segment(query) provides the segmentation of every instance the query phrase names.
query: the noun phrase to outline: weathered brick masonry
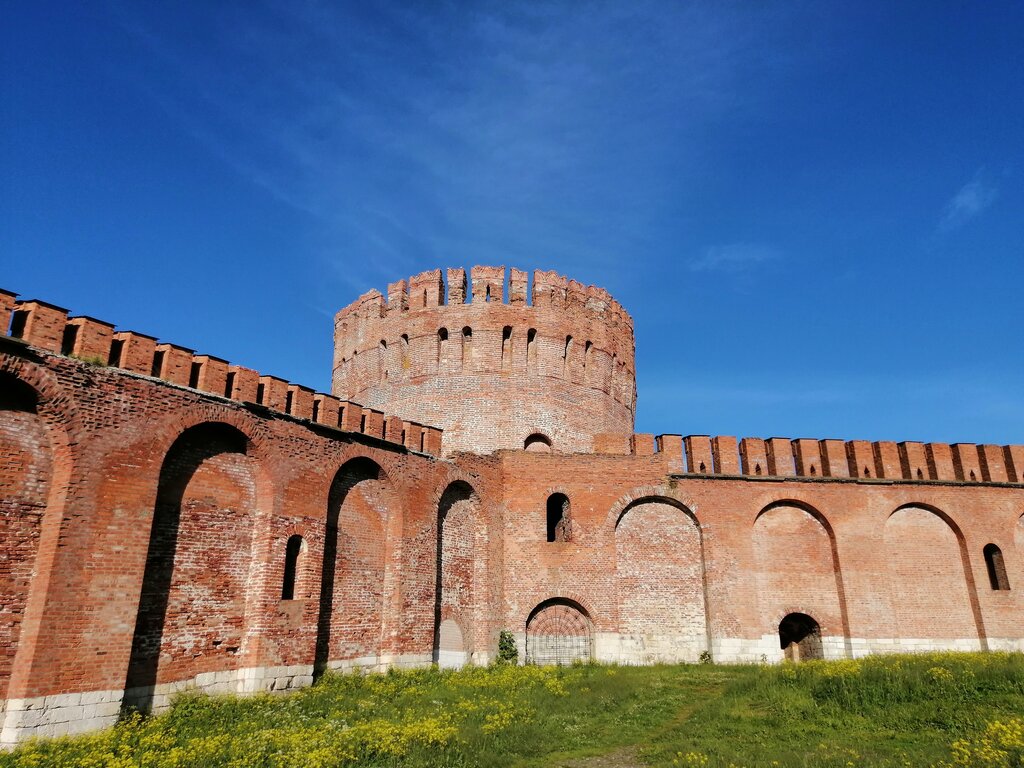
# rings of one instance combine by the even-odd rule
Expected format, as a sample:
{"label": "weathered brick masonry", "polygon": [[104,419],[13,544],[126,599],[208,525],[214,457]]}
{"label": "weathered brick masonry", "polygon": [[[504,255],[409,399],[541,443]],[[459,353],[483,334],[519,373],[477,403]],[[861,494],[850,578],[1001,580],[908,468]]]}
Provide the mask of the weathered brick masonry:
{"label": "weathered brick masonry", "polygon": [[471,298],[461,269],[448,272],[447,304],[440,272],[429,272],[364,296],[337,316],[333,396],[66,311],[0,291],[0,364],[0,692],[4,742],[108,726],[126,706],[159,709],[182,688],[243,692],[304,687],[323,669],[490,661],[501,629],[515,631],[523,657],[543,663],[585,657],[637,664],[662,660],[771,661],[790,656],[850,657],[873,652],[941,648],[1024,648],[1024,447],[632,434],[635,401],[632,320],[608,294],[549,273],[535,272],[530,302],[526,273],[511,271],[506,302],[504,268],[473,268]]}

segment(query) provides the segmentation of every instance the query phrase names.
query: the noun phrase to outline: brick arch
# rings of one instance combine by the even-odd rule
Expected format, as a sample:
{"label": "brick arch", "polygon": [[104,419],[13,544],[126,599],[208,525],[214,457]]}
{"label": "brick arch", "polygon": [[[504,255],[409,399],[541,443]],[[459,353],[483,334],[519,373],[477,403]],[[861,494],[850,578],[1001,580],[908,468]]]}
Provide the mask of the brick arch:
{"label": "brick arch", "polygon": [[[199,673],[237,667],[247,628],[246,605],[234,597],[245,592],[252,566],[252,529],[261,505],[273,497],[260,462],[250,454],[249,435],[227,422],[219,420],[195,423],[178,434],[161,461],[139,599],[126,678],[125,704],[147,711],[155,704],[156,685],[189,678]],[[202,648],[201,658],[193,659],[192,648]]]}
{"label": "brick arch", "polygon": [[613,503],[606,518],[606,527],[613,532],[618,526],[628,509],[636,504],[648,501],[661,501],[677,508],[690,518],[697,526],[703,541],[703,528],[699,519],[694,511],[695,505],[690,501],[679,494],[677,490],[668,486],[651,486],[635,487]]}
{"label": "brick arch", "polygon": [[[846,652],[850,652],[849,641],[850,629],[845,586],[835,532],[826,515],[813,504],[797,498],[783,498],[769,503],[758,512],[752,523],[752,532],[756,533],[758,524],[769,514],[776,510],[794,508],[803,511],[819,524],[826,534],[831,558],[831,570],[834,576],[835,591],[837,602],[839,632],[846,640]],[[821,613],[820,605],[813,610],[799,608],[790,603],[787,610],[779,616],[775,616],[781,608],[775,607],[769,612],[770,620],[776,627],[781,619],[790,613],[801,613],[813,616],[823,631],[827,626],[832,627],[834,622]]]}
{"label": "brick arch", "polygon": [[[5,698],[17,698],[36,676],[36,653],[44,644],[39,641],[45,625],[43,620],[52,576],[59,563],[57,555],[69,490],[79,454],[79,437],[83,432],[73,396],[61,387],[52,372],[28,360],[0,355],[0,373],[8,374],[30,388],[37,396],[35,418],[42,427],[47,442],[48,466],[43,510],[38,522],[30,527],[30,540],[24,542],[33,550],[23,562],[33,575],[27,588],[16,598],[9,597],[4,601],[8,608],[20,602],[19,621],[8,621],[16,636],[7,638],[12,654],[3,671],[7,684],[0,692]],[[13,564],[15,554],[9,541],[5,541],[9,564]],[[37,571],[41,564],[50,563],[48,578]]]}
{"label": "brick arch", "polygon": [[373,656],[379,658],[383,650],[385,618],[394,608],[396,586],[392,571],[395,542],[392,526],[401,524],[401,499],[392,478],[381,462],[361,451],[347,456],[331,477],[326,498],[324,541],[322,553],[319,601],[314,653],[314,674],[319,676],[335,661]]}
{"label": "brick arch", "polygon": [[574,604],[582,610],[593,626],[595,631],[601,626],[600,613],[596,612],[593,603],[581,593],[573,591],[561,591],[556,594],[529,601],[532,606],[525,616],[521,616],[519,624],[525,630],[529,621],[544,604],[560,602]]}
{"label": "brick arch", "polygon": [[273,454],[273,440],[261,420],[242,411],[211,402],[197,404],[170,412],[162,419],[149,418],[157,424],[149,432],[153,437],[146,442],[145,446],[152,456],[165,457],[175,443],[187,431],[206,423],[221,423],[232,427],[244,436],[248,444],[247,454],[257,459],[261,465],[266,465]]}
{"label": "brick arch", "polygon": [[[931,504],[916,502],[908,502],[894,509],[886,519],[885,534],[889,532],[894,520],[900,513],[918,510],[929,513],[942,523],[953,535],[959,555],[959,561],[974,632],[982,650],[987,650],[988,644],[979,602],[971,561],[964,534],[953,518],[943,510]],[[907,585],[894,586],[894,609],[898,609]],[[897,558],[891,557],[892,553],[887,551],[887,565],[891,571],[901,565]],[[951,582],[948,587],[955,588]],[[944,595],[943,600],[950,596]],[[890,543],[887,538],[886,545]]]}
{"label": "brick arch", "polygon": [[[435,662],[442,662],[442,623],[457,614],[460,618],[457,623],[462,634],[463,650],[472,652],[476,644],[478,600],[483,589],[476,572],[479,552],[481,528],[485,523],[481,516],[482,502],[476,488],[467,480],[461,478],[449,479],[435,507],[437,512],[434,520],[435,566],[432,655]],[[447,665],[460,666],[464,660],[448,658]]]}
{"label": "brick arch", "polygon": [[629,663],[694,662],[710,647],[710,622],[703,531],[689,507],[679,498],[645,489],[612,510],[616,515],[614,533],[617,629],[620,635],[620,656]]}

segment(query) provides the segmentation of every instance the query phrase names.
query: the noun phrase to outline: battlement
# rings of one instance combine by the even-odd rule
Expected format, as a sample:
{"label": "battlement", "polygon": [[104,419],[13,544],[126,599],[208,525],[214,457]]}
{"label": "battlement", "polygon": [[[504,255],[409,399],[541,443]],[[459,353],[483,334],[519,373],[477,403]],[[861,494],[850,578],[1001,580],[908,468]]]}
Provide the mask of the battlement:
{"label": "battlement", "polygon": [[441,269],[435,269],[389,284],[386,296],[376,289],[367,292],[337,313],[336,318],[339,322],[353,315],[377,318],[385,317],[390,313],[466,305],[503,305],[517,307],[550,307],[580,314],[600,323],[633,329],[633,320],[626,310],[603,288],[584,284],[551,271],[534,270],[531,292],[528,272],[513,268],[507,272],[505,266],[473,266],[468,279],[464,268],[446,269],[447,291]]}
{"label": "battlement", "polygon": [[442,429],[405,420],[269,375],[208,355],[137,332],[116,330],[113,324],[87,316],[70,317],[67,309],[39,300],[18,300],[16,293],[0,289],[0,334],[19,339],[38,349],[80,359],[87,363],[112,367],[237,401],[256,404],[304,420],[389,441],[417,451],[437,455],[441,452]]}
{"label": "battlement", "polygon": [[866,481],[888,481],[982,483],[1024,483],[1024,445],[1003,446],[965,443],[957,444],[825,439],[749,438],[697,435],[692,436],[636,434],[630,438],[620,435],[600,435],[596,446],[599,453],[638,455],[662,454],[679,474],[718,476],[818,479],[848,479]]}

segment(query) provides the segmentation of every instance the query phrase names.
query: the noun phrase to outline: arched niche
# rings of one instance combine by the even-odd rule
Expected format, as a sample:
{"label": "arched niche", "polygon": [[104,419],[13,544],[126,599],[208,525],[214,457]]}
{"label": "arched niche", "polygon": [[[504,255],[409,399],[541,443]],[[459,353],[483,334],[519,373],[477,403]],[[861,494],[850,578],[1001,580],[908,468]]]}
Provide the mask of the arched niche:
{"label": "arched niche", "polygon": [[[480,502],[475,490],[464,480],[456,480],[448,485],[440,497],[437,515],[437,542],[435,588],[433,661],[450,666],[462,666],[468,658],[464,632],[469,633],[472,627],[465,625],[467,617],[471,617],[475,608],[474,591],[474,571],[481,554],[477,551],[476,532],[480,515]],[[453,648],[444,648],[443,626],[452,614],[464,617],[458,636],[464,646],[458,651]],[[453,629],[448,627],[449,646],[454,635]]]}
{"label": "arched niche", "polygon": [[818,641],[820,645],[822,630],[832,639],[838,639],[839,646],[826,648],[828,657],[845,654],[846,617],[841,575],[832,528],[822,514],[808,505],[793,501],[781,501],[770,505],[761,511],[754,522],[752,540],[756,564],[756,580],[763,625],[766,633],[777,629],[780,617],[798,606],[802,612],[793,615],[812,614],[819,623]]}
{"label": "arched niche", "polygon": [[589,661],[593,658],[594,632],[592,620],[585,609],[577,602],[563,598],[552,598],[537,605],[530,614],[526,623],[526,663],[541,665],[570,665],[577,662]]}
{"label": "arched niche", "polygon": [[237,668],[245,629],[245,602],[251,558],[251,534],[261,489],[261,475],[257,461],[250,454],[250,439],[233,425],[217,422],[204,422],[186,429],[175,441],[162,461],[126,682],[125,706],[147,711],[153,708],[157,685],[191,678],[202,673]]}
{"label": "arched niche", "polygon": [[42,522],[52,488],[54,469],[54,453],[47,425],[39,415],[40,395],[34,388],[11,373],[0,372],[0,499],[0,601],[0,699],[5,698],[20,637],[38,552]]}
{"label": "arched niche", "polygon": [[979,647],[979,627],[973,581],[965,568],[966,554],[962,535],[939,510],[919,505],[908,505],[895,510],[886,522],[884,532],[885,554],[894,636],[900,638],[901,647],[919,649],[973,649]]}
{"label": "arched niche", "polygon": [[463,633],[458,623],[453,618],[447,618],[440,623],[438,630],[438,640],[434,656],[434,660],[440,668],[459,669],[465,665],[467,656]]}
{"label": "arched niche", "polygon": [[400,508],[392,482],[380,465],[365,456],[347,461],[336,473],[329,490],[325,524],[314,670],[316,675],[322,674],[332,662],[367,657],[378,657],[381,651],[388,526],[391,517]]}
{"label": "arched niche", "polygon": [[654,496],[638,499],[626,506],[619,518],[615,530],[616,575],[621,659],[634,663],[696,661],[707,648],[707,625],[704,566],[701,531],[693,515],[674,499]]}

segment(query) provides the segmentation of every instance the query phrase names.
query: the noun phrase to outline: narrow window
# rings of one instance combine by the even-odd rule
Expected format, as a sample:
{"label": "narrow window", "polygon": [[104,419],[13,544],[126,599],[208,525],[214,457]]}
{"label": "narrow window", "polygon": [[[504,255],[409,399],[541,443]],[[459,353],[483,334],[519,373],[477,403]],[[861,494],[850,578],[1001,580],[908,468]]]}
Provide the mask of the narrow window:
{"label": "narrow window", "polygon": [[547,542],[563,542],[570,540],[569,520],[570,504],[566,495],[559,493],[555,493],[548,498],[546,514],[547,520]]}
{"label": "narrow window", "polygon": [[345,419],[346,407],[343,403],[339,406],[337,426],[342,427],[345,423]]}
{"label": "narrow window", "polygon": [[446,355],[445,356],[448,339],[448,331],[445,327],[438,330],[437,355],[436,359],[437,365],[437,369],[440,370]]}
{"label": "narrow window", "polygon": [[512,366],[511,361],[512,350],[511,341],[512,328],[506,325],[503,329],[502,339],[501,360],[501,371],[510,371]]}
{"label": "narrow window", "polygon": [[190,369],[189,386],[191,388],[198,388],[200,376],[202,368],[202,364],[198,362],[193,362]]}
{"label": "narrow window", "polygon": [[320,405],[320,401],[316,399],[313,401],[312,412],[312,422],[319,422]]}
{"label": "narrow window", "polygon": [[298,567],[299,556],[302,548],[302,537],[299,535],[292,535],[287,541],[285,557],[284,573],[281,596],[281,600],[291,600],[295,599],[295,590]]}
{"label": "narrow window", "polygon": [[472,360],[472,329],[468,326],[463,328],[462,333],[462,364],[463,370],[467,370]]}
{"label": "narrow window", "polygon": [[584,380],[586,381],[593,375],[592,371],[593,363],[593,345],[591,341],[587,341],[585,345],[584,360],[583,364],[584,366]]}
{"label": "narrow window", "polygon": [[491,298],[491,286],[487,284],[485,291],[485,302],[490,302]]}
{"label": "narrow window", "polygon": [[257,404],[264,404],[265,391],[265,387],[264,383],[260,382],[257,387],[257,393],[256,398]]}
{"label": "narrow window", "polygon": [[291,415],[292,415],[293,398],[293,394],[290,390],[286,392],[285,413]]}
{"label": "narrow window", "polygon": [[224,396],[227,398],[231,398],[234,392],[235,376],[236,376],[235,372],[229,372],[227,375],[226,380]]}
{"label": "narrow window", "polygon": [[124,343],[123,339],[115,339],[112,341],[110,353],[108,360],[108,365],[115,367],[121,367]]}
{"label": "narrow window", "polygon": [[160,377],[163,366],[165,353],[162,351],[156,351],[154,354],[151,370],[151,376],[156,377]]}
{"label": "narrow window", "polygon": [[382,339],[379,343],[379,349],[380,381],[388,381],[387,349],[387,345],[386,341]]}
{"label": "narrow window", "polygon": [[15,310],[12,315],[10,330],[10,336],[16,338],[23,338],[25,331],[29,314],[28,310]]}
{"label": "narrow window", "polygon": [[992,590],[1005,591],[1010,589],[1008,578],[1002,553],[1000,549],[997,545],[990,543],[984,547],[983,551]]}
{"label": "narrow window", "polygon": [[573,340],[572,336],[566,336],[565,345],[563,353],[563,378],[569,378],[569,366],[570,356],[572,352]]}
{"label": "narrow window", "polygon": [[411,365],[409,354],[409,336],[406,334],[402,334],[400,338],[401,344],[401,367],[403,371],[407,371],[410,369]]}
{"label": "narrow window", "polygon": [[537,353],[537,347],[536,338],[537,330],[532,328],[528,330],[527,341],[527,367],[530,372],[536,369]]}
{"label": "narrow window", "polygon": [[78,335],[79,326],[70,324],[65,326],[62,338],[61,355],[68,355],[73,354]]}

